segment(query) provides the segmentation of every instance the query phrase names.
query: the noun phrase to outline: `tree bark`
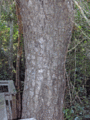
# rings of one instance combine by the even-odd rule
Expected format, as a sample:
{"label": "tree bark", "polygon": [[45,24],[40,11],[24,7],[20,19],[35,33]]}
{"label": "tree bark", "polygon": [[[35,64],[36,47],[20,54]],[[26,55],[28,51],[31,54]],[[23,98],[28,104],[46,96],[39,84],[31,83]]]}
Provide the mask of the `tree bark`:
{"label": "tree bark", "polygon": [[14,20],[10,21],[10,37],[8,51],[8,57],[9,71],[10,77],[8,78],[12,80],[13,76],[13,21]]}
{"label": "tree bark", "polygon": [[17,91],[16,100],[16,104],[17,114],[17,118],[20,118],[21,116],[21,86],[20,73],[20,61],[22,53],[22,38],[23,30],[22,21],[20,13],[20,5],[18,1],[19,0],[16,0],[16,11],[18,22],[18,28],[19,32],[18,37],[18,44],[17,55],[16,68],[16,82],[15,83]]}
{"label": "tree bark", "polygon": [[20,7],[23,24],[24,39],[25,53],[26,64],[25,79],[24,85],[23,102],[22,106],[23,104],[22,118],[28,118],[33,117],[37,119],[38,120],[62,120],[64,119],[62,111],[63,110],[64,100],[64,94],[66,81],[65,80],[65,62],[68,45],[71,38],[72,32],[73,22],[72,24],[73,18],[73,2],[70,0],[20,0]]}

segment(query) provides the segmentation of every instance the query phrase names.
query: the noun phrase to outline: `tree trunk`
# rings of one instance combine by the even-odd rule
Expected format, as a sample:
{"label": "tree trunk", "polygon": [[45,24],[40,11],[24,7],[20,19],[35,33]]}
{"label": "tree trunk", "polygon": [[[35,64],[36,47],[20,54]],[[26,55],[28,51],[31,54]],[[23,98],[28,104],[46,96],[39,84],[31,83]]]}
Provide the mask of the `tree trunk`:
{"label": "tree trunk", "polygon": [[8,53],[8,57],[9,71],[10,77],[8,78],[12,80],[13,76],[13,21],[10,21],[10,37],[9,44]]}
{"label": "tree trunk", "polygon": [[72,31],[73,9],[73,2],[70,0],[20,0],[21,13],[23,24],[24,37],[25,55],[26,63],[25,80],[24,84],[23,103],[22,118],[28,118],[33,117],[37,119],[38,120],[62,120],[64,119],[62,111],[63,109],[64,99],[65,83],[66,85],[65,76],[65,62],[68,45],[71,38]]}
{"label": "tree trunk", "polygon": [[18,28],[19,32],[18,37],[18,46],[17,55],[16,68],[16,82],[15,83],[17,91],[16,100],[17,115],[17,118],[20,118],[21,116],[21,86],[20,73],[20,61],[22,53],[22,36],[23,32],[22,21],[20,13],[20,7],[19,9],[20,5],[18,1],[19,0],[16,0],[16,11],[18,22]]}

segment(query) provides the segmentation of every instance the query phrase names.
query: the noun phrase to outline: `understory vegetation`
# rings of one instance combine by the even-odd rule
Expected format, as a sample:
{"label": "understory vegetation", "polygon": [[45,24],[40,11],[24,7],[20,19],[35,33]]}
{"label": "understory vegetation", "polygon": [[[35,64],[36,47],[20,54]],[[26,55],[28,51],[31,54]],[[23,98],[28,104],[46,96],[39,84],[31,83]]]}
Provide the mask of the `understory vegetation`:
{"label": "understory vegetation", "polygon": [[64,111],[65,119],[68,120],[86,120],[90,119],[90,2],[89,2],[85,0],[77,0],[79,1],[74,1],[74,24],[72,36],[71,42],[69,46],[67,55],[66,64],[66,75],[67,83],[66,88],[65,103],[65,107],[63,113]]}

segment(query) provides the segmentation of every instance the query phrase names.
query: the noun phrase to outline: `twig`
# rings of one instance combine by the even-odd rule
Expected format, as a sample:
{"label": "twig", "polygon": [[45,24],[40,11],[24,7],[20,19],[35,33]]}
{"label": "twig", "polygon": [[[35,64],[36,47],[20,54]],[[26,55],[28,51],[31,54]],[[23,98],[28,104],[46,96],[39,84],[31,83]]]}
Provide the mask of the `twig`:
{"label": "twig", "polygon": [[[70,52],[73,50],[85,40],[86,39],[84,39],[79,42],[79,43],[69,50],[67,51]],[[90,39],[83,30],[81,30],[82,34],[88,39],[90,40]],[[79,25],[78,24],[74,22],[74,23],[79,29]]]}
{"label": "twig", "polygon": [[90,22],[84,13],[81,6],[80,6],[76,0],[74,0],[74,2],[77,6],[81,12],[81,13],[86,21],[87,21],[87,22],[90,27]]}

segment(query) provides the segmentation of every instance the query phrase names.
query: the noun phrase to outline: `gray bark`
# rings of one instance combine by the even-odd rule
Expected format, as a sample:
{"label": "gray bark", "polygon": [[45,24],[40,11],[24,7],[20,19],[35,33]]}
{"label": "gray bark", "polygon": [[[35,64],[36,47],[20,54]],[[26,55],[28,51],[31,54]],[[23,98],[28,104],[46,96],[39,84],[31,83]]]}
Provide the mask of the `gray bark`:
{"label": "gray bark", "polygon": [[9,42],[8,55],[8,61],[9,67],[10,79],[12,79],[13,75],[13,70],[12,72],[13,68],[13,21],[11,21],[10,24],[10,38]]}
{"label": "gray bark", "polygon": [[25,79],[24,86],[23,99],[23,103],[22,118],[35,118],[38,120],[63,120],[63,113],[62,113],[64,101],[64,94],[66,81],[65,80],[65,62],[68,45],[71,38],[72,33],[73,7],[73,2],[70,0],[20,0],[21,9],[21,13],[23,24],[24,40],[25,52],[26,64]]}

